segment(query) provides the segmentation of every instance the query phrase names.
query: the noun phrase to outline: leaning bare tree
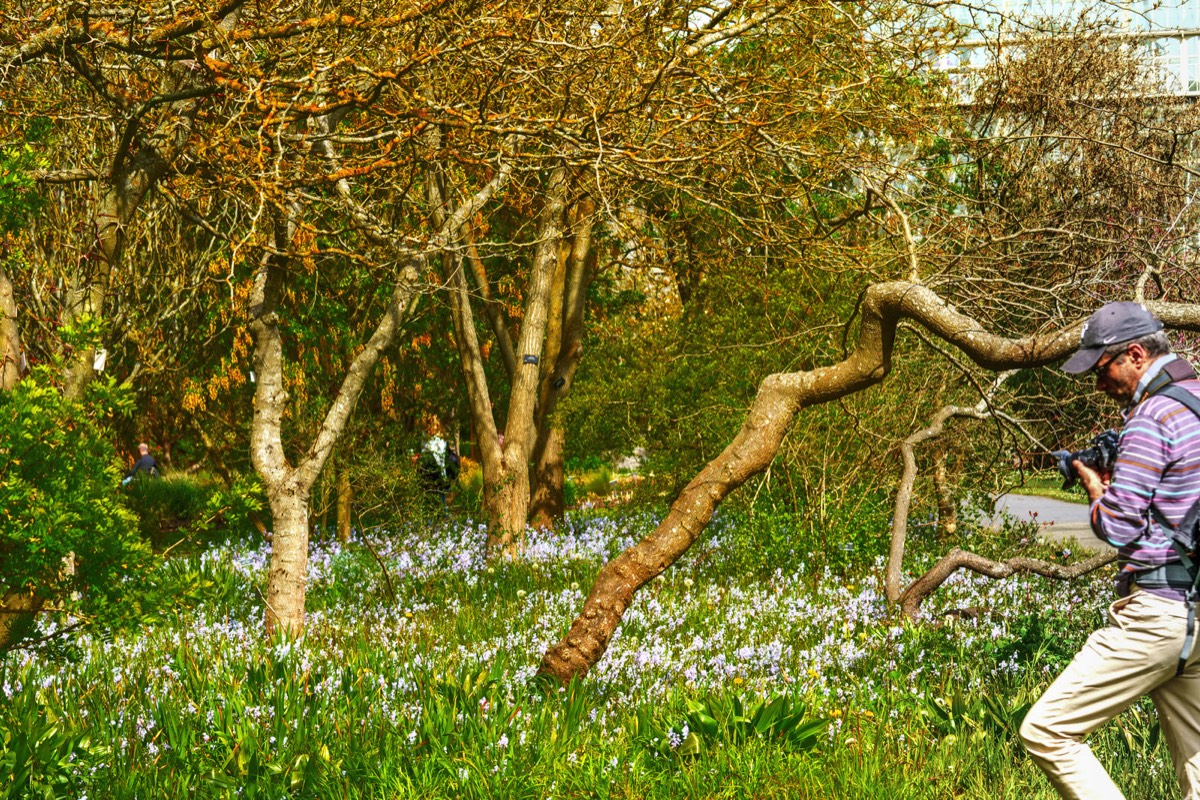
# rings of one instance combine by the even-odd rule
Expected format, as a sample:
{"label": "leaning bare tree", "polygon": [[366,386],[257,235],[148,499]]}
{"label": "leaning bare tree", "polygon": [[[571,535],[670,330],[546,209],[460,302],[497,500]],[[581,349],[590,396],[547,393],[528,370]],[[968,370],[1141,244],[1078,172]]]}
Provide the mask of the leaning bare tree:
{"label": "leaning bare tree", "polygon": [[[945,300],[920,283],[899,281],[870,286],[861,303],[862,319],[855,350],[840,363],[810,371],[774,374],[763,381],[742,429],[722,454],[693,479],[673,503],[665,519],[648,537],[607,564],[600,572],[581,612],[564,639],[545,653],[540,670],[565,682],[585,672],[599,659],[635,592],[674,563],[695,542],[721,501],[770,463],[797,414],[806,406],[827,402],[864,390],[884,379],[889,371],[898,321],[912,319],[986,369],[997,370],[1043,366],[1066,356],[1078,341],[1079,323],[1041,335],[1008,338],[989,332],[978,321],[955,311]],[[1200,331],[1200,304],[1150,303],[1151,309],[1171,328]]]}
{"label": "leaning bare tree", "polygon": [[[1060,41],[1035,41],[1015,59],[999,62],[983,87],[991,105],[969,104],[959,127],[948,117],[945,138],[926,151],[891,149],[889,157],[865,161],[855,166],[862,221],[882,226],[879,241],[897,243],[865,254],[882,260],[878,272],[903,278],[869,284],[860,299],[857,343],[841,362],[820,368],[772,374],[763,380],[739,434],[679,493],[663,522],[644,540],[604,566],[567,635],[543,656],[541,672],[565,681],[583,673],[598,660],[638,588],[670,566],[698,538],[720,501],[770,464],[801,409],[845,397],[881,383],[892,369],[904,322],[926,338],[966,357],[976,381],[988,372],[1044,366],[1064,357],[1077,343],[1080,320],[1096,300],[1124,290],[1128,296],[1148,263],[1168,276],[1160,299],[1146,301],[1171,329],[1200,331],[1200,307],[1189,302],[1194,295],[1182,232],[1168,224],[1187,203],[1186,180],[1191,173],[1183,146],[1194,129],[1188,108],[1152,105],[1129,98],[1129,78],[1147,76],[1120,45],[1090,31],[1066,46]],[[946,567],[969,566],[970,559],[954,554],[910,592],[910,600],[945,577]],[[1029,565],[973,565],[998,578]],[[801,158],[780,147],[775,150],[793,170]],[[1064,54],[1074,59],[1070,69],[1051,66]],[[998,332],[1025,329],[1033,332],[1014,339]],[[1175,257],[1175,265],[1163,265],[1163,253]]]}

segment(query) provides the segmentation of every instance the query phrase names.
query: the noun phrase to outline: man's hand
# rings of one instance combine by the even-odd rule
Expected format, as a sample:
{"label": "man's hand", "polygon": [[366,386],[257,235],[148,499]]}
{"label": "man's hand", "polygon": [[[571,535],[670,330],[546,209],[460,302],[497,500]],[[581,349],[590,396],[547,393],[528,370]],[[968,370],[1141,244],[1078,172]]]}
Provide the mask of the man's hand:
{"label": "man's hand", "polygon": [[1102,497],[1111,481],[1111,475],[1104,475],[1075,459],[1072,463],[1079,476],[1081,482],[1091,501],[1095,502]]}

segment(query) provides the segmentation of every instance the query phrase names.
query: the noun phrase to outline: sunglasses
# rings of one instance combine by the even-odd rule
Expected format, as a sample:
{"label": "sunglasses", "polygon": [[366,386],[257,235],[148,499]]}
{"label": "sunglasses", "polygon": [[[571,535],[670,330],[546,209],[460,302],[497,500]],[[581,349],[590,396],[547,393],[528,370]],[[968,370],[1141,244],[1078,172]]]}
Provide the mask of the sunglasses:
{"label": "sunglasses", "polygon": [[1107,375],[1108,368],[1115,362],[1125,357],[1129,353],[1126,351],[1110,357],[1110,358],[1102,363],[1097,363],[1090,372],[1098,377]]}

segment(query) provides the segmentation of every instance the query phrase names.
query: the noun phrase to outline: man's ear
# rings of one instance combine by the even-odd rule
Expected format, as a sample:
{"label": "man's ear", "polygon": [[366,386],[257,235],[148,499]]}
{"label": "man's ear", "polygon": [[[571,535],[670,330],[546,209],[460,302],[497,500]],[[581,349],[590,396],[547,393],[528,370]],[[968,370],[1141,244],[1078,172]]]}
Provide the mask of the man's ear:
{"label": "man's ear", "polygon": [[1135,343],[1130,345],[1127,351],[1129,358],[1134,365],[1139,367],[1149,361],[1149,354],[1141,344]]}

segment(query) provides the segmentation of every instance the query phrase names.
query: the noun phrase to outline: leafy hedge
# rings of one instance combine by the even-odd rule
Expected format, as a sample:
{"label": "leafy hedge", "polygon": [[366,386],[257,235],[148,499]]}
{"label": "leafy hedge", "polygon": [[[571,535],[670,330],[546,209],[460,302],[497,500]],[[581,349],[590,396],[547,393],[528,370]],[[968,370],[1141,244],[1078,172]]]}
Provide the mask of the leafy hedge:
{"label": "leafy hedge", "polygon": [[55,385],[49,368],[37,370],[8,393],[0,394],[0,596],[27,593],[84,612],[94,612],[115,602],[127,588],[151,554],[137,535],[137,520],[122,502],[117,456],[105,433],[105,421],[128,409],[131,398],[111,382],[95,381],[84,403],[67,400]]}

